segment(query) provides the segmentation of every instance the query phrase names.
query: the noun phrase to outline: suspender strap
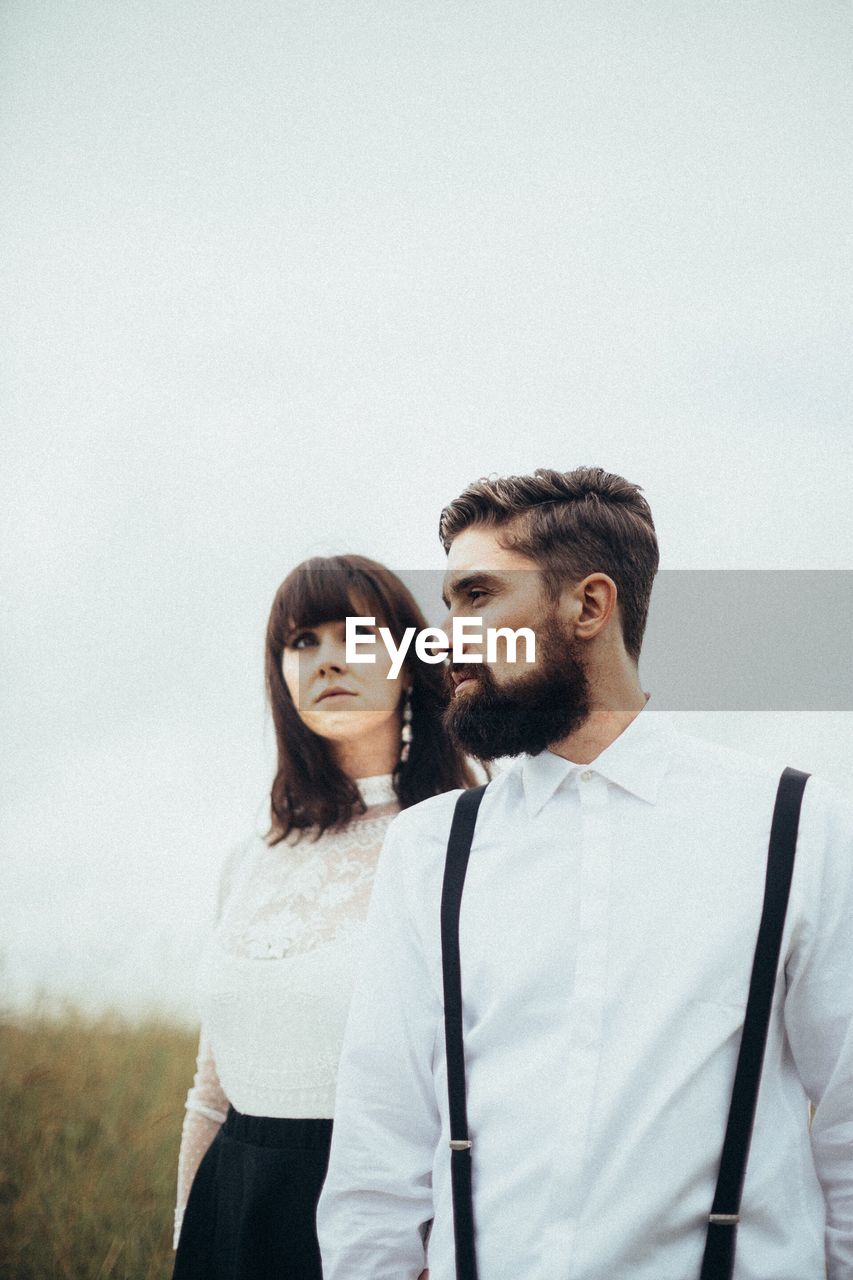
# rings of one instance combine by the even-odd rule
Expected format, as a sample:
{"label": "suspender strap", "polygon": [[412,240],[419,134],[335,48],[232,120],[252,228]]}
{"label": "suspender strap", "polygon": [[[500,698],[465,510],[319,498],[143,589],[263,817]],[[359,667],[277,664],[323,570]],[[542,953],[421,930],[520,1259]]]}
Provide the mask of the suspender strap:
{"label": "suspender strap", "polygon": [[471,1146],[468,1133],[464,1057],[460,958],[458,929],[462,893],[479,806],[486,788],[481,786],[463,792],[458,798],[449,837],[441,903],[441,931],[447,1073],[451,1145],[451,1179],[457,1280],[476,1280],[477,1274],[474,1234],[471,1169]]}
{"label": "suspender strap", "polygon": [[763,910],[758,933],[744,1023],[717,1183],[708,1227],[700,1280],[731,1280],[734,1265],[737,1224],[761,1076],[782,937],[793,870],[802,797],[808,774],[786,767],[779,782],[770,835]]}

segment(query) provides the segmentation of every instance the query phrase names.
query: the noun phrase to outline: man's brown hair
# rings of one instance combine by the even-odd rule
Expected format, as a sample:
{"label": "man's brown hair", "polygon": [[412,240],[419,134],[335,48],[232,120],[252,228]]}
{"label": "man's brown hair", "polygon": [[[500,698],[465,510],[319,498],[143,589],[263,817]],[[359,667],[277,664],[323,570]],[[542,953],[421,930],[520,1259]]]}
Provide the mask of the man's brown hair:
{"label": "man's brown hair", "polygon": [[446,552],[461,531],[475,525],[507,529],[499,541],[503,548],[520,552],[539,563],[546,590],[555,600],[567,582],[576,582],[597,571],[611,576],[617,587],[625,648],[634,661],[638,659],[647,618],[652,585],[660,560],[652,514],[639,486],[598,467],[581,467],[565,473],[539,467],[531,476],[485,477],[473,483],[441,512],[439,535]]}

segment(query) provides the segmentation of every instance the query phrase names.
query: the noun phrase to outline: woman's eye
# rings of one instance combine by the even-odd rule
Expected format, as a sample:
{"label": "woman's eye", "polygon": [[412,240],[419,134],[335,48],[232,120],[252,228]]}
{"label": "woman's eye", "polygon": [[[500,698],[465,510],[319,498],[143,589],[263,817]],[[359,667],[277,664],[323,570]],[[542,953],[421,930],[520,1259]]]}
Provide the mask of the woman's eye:
{"label": "woman's eye", "polygon": [[307,632],[303,632],[290,639],[287,646],[292,649],[296,650],[304,648],[315,641],[313,633]]}

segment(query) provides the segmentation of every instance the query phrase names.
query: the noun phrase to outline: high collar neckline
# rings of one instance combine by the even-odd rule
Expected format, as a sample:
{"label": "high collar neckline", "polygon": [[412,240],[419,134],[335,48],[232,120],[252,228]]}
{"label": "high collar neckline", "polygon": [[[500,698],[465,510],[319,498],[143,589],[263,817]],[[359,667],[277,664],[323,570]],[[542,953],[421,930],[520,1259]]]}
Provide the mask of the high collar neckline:
{"label": "high collar neckline", "polygon": [[354,779],[364,802],[369,808],[378,805],[394,802],[397,798],[393,785],[393,775],[389,773]]}

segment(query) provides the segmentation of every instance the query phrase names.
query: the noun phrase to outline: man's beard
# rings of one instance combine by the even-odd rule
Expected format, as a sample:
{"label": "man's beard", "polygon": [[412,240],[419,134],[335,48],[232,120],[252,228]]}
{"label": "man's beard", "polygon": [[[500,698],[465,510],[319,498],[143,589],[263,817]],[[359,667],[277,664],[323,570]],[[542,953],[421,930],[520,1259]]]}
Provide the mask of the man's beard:
{"label": "man's beard", "polygon": [[552,616],[536,628],[536,663],[532,670],[504,684],[498,684],[485,663],[470,666],[470,674],[477,680],[477,689],[469,688],[460,695],[454,693],[444,713],[444,727],[462,749],[482,761],[525,753],[537,756],[551,744],[564,738],[582,725],[590,713],[589,681],[578,654],[578,646],[563,635],[557,620]]}

